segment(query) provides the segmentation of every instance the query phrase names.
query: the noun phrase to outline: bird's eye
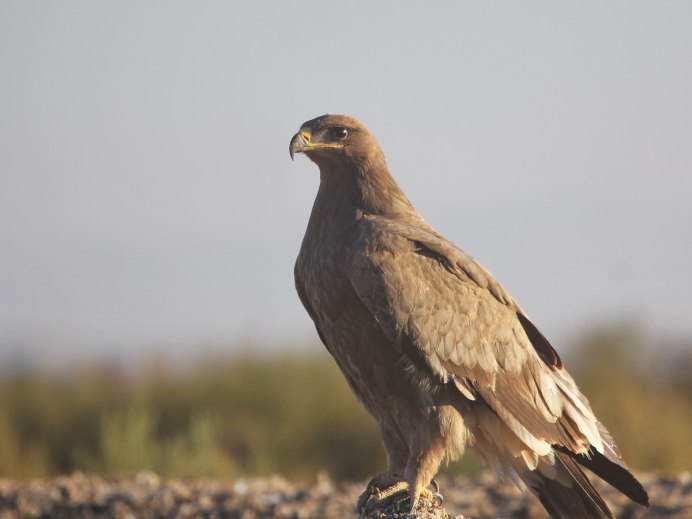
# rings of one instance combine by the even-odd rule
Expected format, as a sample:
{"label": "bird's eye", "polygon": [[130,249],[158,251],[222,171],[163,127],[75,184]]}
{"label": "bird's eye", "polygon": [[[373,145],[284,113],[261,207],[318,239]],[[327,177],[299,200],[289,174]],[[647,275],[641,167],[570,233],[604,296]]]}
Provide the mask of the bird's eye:
{"label": "bird's eye", "polygon": [[343,127],[337,127],[332,130],[332,134],[334,139],[337,140],[341,140],[345,139],[348,135],[348,129]]}

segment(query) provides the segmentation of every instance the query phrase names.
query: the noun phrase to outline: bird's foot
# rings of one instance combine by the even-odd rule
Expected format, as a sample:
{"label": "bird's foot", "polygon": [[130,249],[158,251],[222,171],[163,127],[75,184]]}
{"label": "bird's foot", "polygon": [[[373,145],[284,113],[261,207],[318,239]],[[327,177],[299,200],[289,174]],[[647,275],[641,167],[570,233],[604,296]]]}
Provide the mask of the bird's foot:
{"label": "bird's foot", "polygon": [[420,489],[418,492],[413,491],[414,496],[409,488],[408,492],[410,496],[410,513],[414,514],[419,504],[424,503],[426,508],[430,505],[434,507],[440,508],[444,498],[439,492],[439,485],[437,481],[433,479],[430,484],[434,487],[434,492],[427,488]]}
{"label": "bird's foot", "polygon": [[417,507],[422,504],[440,507],[443,498],[439,491],[439,485],[433,479],[434,492],[427,488],[420,489],[417,493],[414,489],[415,496],[411,495],[410,483],[392,474],[384,473],[373,478],[368,485],[367,489],[360,497],[358,503],[358,511],[362,514],[366,514],[376,510],[393,509],[392,511],[414,513]]}
{"label": "bird's foot", "polygon": [[[383,489],[393,486],[402,481],[402,477],[401,475],[389,472],[384,472],[373,477],[368,483],[365,491],[361,495],[358,500],[357,509],[360,511],[364,511],[371,497],[378,495],[381,491]],[[371,510],[369,506],[367,510]]]}

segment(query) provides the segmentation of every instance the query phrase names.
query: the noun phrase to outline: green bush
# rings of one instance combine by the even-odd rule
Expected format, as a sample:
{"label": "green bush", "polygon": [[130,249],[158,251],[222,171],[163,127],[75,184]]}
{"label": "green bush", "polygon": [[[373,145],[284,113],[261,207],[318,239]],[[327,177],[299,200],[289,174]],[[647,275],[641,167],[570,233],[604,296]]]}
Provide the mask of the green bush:
{"label": "green bush", "polygon": [[[310,479],[322,469],[337,479],[363,479],[383,469],[385,463],[376,424],[355,401],[333,361],[319,346],[311,354],[239,355],[201,359],[183,368],[154,361],[133,371],[110,365],[89,365],[62,375],[40,371],[0,373],[0,476],[27,478],[82,470],[110,475],[131,474],[147,468],[167,477],[204,476],[230,479],[242,476],[280,473],[292,479]],[[638,332],[627,327],[598,330],[583,337],[565,362],[603,423],[612,431],[631,467],[674,472],[692,468],[692,402],[690,377],[692,356],[690,348],[666,348],[671,354],[667,358]],[[480,466],[468,453],[463,462],[449,467],[451,472],[476,472]]]}

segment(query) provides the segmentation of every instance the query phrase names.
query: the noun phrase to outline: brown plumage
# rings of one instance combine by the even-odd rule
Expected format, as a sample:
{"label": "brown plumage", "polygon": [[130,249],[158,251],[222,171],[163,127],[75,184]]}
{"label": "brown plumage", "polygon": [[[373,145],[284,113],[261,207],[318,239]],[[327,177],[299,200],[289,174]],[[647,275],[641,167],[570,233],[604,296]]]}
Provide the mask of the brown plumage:
{"label": "brown plumage", "polygon": [[320,337],[342,371],[355,395],[378,422],[388,462],[387,479],[407,481],[413,504],[422,490],[429,485],[443,459],[458,459],[468,445],[498,474],[508,476],[532,490],[552,515],[562,517],[613,517],[610,511],[581,469],[585,466],[638,503],[648,505],[648,495],[626,467],[610,434],[596,419],[586,398],[581,394],[553,348],[509,294],[481,265],[429,226],[417,212],[391,176],[377,141],[361,123],[345,115],[327,115],[305,122],[290,144],[291,156],[302,151],[320,167],[320,185],[295,268],[296,287],[301,300],[314,322]]}

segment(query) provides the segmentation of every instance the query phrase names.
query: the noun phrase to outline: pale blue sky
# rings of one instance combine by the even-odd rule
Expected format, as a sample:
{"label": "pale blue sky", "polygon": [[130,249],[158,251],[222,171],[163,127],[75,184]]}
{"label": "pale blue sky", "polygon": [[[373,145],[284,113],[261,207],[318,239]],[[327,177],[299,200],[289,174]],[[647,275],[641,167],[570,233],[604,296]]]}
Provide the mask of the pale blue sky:
{"label": "pale blue sky", "polygon": [[692,264],[692,2],[684,2],[274,2],[2,2],[0,12],[0,360],[20,355],[71,358],[80,352],[110,357],[146,355],[158,349],[179,357],[203,348],[222,349],[249,337],[276,346],[311,344],[317,340],[293,290],[292,269],[318,183],[317,168],[302,156],[290,163],[287,143],[302,122],[326,112],[348,112],[368,125],[382,144],[393,174],[429,222],[488,267],[504,283],[555,344],[591,323],[626,318],[666,336],[692,336],[690,268]]}

